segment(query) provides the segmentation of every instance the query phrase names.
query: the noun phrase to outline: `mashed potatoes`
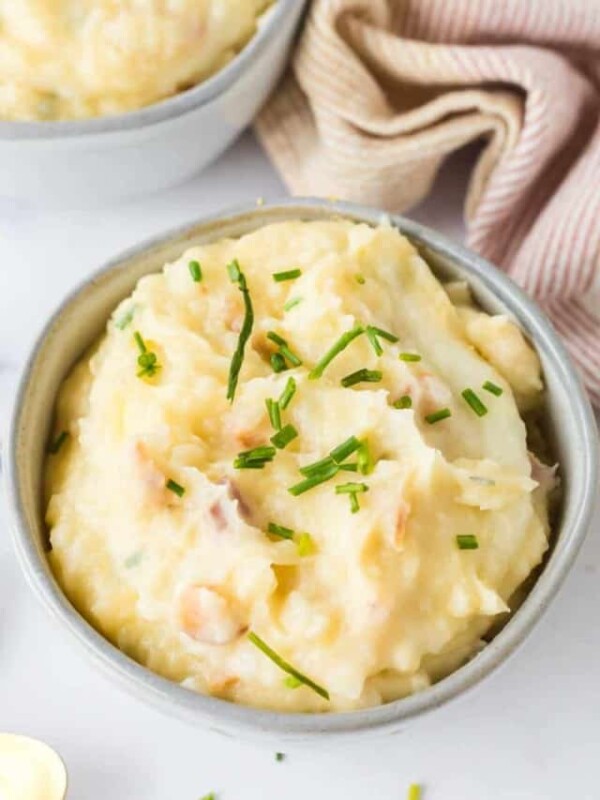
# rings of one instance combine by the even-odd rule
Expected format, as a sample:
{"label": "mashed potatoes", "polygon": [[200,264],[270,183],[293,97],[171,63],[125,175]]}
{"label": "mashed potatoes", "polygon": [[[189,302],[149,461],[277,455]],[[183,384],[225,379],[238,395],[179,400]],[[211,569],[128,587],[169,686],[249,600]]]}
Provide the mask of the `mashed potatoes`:
{"label": "mashed potatoes", "polygon": [[541,560],[548,545],[547,489],[535,482],[513,384],[523,405],[534,406],[542,390],[538,359],[512,323],[474,310],[464,286],[442,287],[408,241],[394,229],[340,221],[270,224],[242,238],[193,248],[159,274],[146,276],[115,312],[101,341],[73,370],[62,388],[46,478],[52,566],[68,597],[104,635],[148,668],[193,689],[245,704],[288,711],[349,710],[378,704],[422,689],[476,654],[489,627],[510,612],[511,597]]}
{"label": "mashed potatoes", "polygon": [[198,83],[224,66],[255,33],[258,18],[272,0],[0,0],[0,120],[53,120],[86,118],[127,112],[161,100]]}

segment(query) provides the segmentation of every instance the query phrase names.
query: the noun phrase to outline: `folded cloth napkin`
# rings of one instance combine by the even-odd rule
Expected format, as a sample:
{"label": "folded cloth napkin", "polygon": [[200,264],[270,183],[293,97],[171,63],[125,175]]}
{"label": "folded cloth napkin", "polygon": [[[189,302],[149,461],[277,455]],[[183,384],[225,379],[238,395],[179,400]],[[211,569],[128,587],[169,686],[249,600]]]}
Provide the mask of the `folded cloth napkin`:
{"label": "folded cloth napkin", "polygon": [[472,173],[465,207],[469,246],[504,269],[540,303],[562,335],[596,404],[600,399],[600,0],[314,0],[288,74],[258,119],[256,128],[265,148],[294,193],[338,197],[397,211],[411,207],[426,195],[445,156],[477,138],[485,142]]}

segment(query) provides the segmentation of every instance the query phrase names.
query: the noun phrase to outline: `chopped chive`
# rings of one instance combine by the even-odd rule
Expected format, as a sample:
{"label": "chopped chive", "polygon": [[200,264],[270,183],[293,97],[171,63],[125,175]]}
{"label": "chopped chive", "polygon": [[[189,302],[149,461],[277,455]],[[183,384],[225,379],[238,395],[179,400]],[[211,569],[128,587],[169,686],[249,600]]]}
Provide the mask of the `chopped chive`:
{"label": "chopped chive", "polygon": [[245,469],[260,470],[264,469],[265,465],[271,461],[272,459],[245,460],[238,457],[234,460],[233,464],[234,468],[239,469]]}
{"label": "chopped chive", "polygon": [[128,569],[139,565],[142,559],[143,555],[142,551],[136,551],[129,556],[123,561],[123,565]]}
{"label": "chopped chive", "polygon": [[486,381],[482,386],[483,389],[498,397],[503,394],[503,389],[499,386],[490,381]]}
{"label": "chopped chive", "polygon": [[360,509],[360,505],[356,493],[351,493],[349,496],[350,501],[351,513],[357,513]]}
{"label": "chopped chive", "polygon": [[373,471],[374,465],[369,446],[367,440],[362,440],[357,455],[357,469],[361,474],[366,475],[370,474]]}
{"label": "chopped chive", "polygon": [[369,326],[369,329],[378,337],[384,338],[386,340],[392,343],[395,343],[399,341],[399,337],[392,333],[379,328],[374,326]]}
{"label": "chopped chive", "polygon": [[254,319],[254,314],[251,300],[245,277],[242,273],[238,261],[234,260],[227,267],[228,272],[232,282],[238,283],[238,287],[243,296],[245,312],[242,327],[239,336],[237,346],[231,361],[228,382],[227,395],[227,399],[233,402],[241,368],[244,356],[244,351],[252,330]]}
{"label": "chopped chive", "polygon": [[340,353],[356,338],[364,332],[364,328],[359,325],[343,334],[316,364],[309,374],[309,379],[316,379],[321,377],[327,367],[336,356]]}
{"label": "chopped chive", "polygon": [[283,307],[285,312],[287,312],[293,309],[293,308],[301,303],[303,298],[299,297],[297,297],[290,300],[286,303],[285,303]]}
{"label": "chopped chive", "polygon": [[267,338],[279,346],[287,346],[287,341],[283,337],[272,331],[267,332]]}
{"label": "chopped chive", "polygon": [[216,795],[214,792],[210,792],[210,793],[199,799],[201,800],[216,800]]}
{"label": "chopped chive", "polygon": [[329,701],[330,696],[326,689],[325,689],[297,670],[288,662],[279,655],[262,639],[255,632],[251,631],[247,634],[250,642],[265,654],[273,663],[290,676],[310,688],[320,696]]}
{"label": "chopped chive", "polygon": [[359,471],[359,467],[358,463],[348,463],[344,464],[340,464],[337,468],[341,471],[357,472]]}
{"label": "chopped chive", "polygon": [[407,800],[421,800],[421,788],[418,784],[413,784],[408,788]]}
{"label": "chopped chive", "polygon": [[382,372],[377,370],[369,370],[365,368],[362,368],[341,379],[341,385],[347,388],[362,382],[368,382],[372,383],[382,381]]}
{"label": "chopped chive", "polygon": [[280,353],[272,353],[270,357],[270,363],[272,368],[275,373],[279,373],[287,370],[288,368],[286,364],[284,356]]}
{"label": "chopped chive", "polygon": [[58,434],[56,438],[52,441],[48,447],[48,452],[53,455],[56,455],[60,450],[63,445],[70,435],[68,431],[64,430]]}
{"label": "chopped chive", "polygon": [[472,481],[481,485],[488,486],[496,486],[496,481],[483,476],[470,475],[469,478]]}
{"label": "chopped chive", "polygon": [[293,377],[289,377],[283,392],[280,397],[278,402],[281,410],[285,410],[289,404],[295,393],[297,387],[295,379]]}
{"label": "chopped chive", "polygon": [[294,689],[299,688],[302,684],[302,682],[293,676],[289,676],[284,679],[284,684],[287,688]]}
{"label": "chopped chive", "polygon": [[328,468],[309,476],[304,480],[293,486],[288,488],[288,492],[294,496],[298,496],[334,477],[338,471],[338,466],[334,463],[328,467]]}
{"label": "chopped chive", "polygon": [[135,331],[133,335],[137,346],[141,354],[147,353],[147,348],[143,339],[139,331]]}
{"label": "chopped chive", "polygon": [[238,456],[242,458],[255,459],[268,458],[272,458],[275,456],[276,452],[275,448],[268,445],[262,445],[250,450],[240,452]]}
{"label": "chopped chive", "polygon": [[293,440],[298,437],[298,432],[292,424],[287,424],[269,439],[277,449],[283,449]]}
{"label": "chopped chive", "polygon": [[276,453],[276,448],[269,446],[261,446],[250,450],[239,453],[234,462],[234,467],[238,469],[262,469],[268,463],[272,461]]}
{"label": "chopped chive", "polygon": [[358,273],[355,276],[355,278],[356,282],[361,285],[364,285],[366,281],[365,277],[362,274]]}
{"label": "chopped chive", "polygon": [[196,282],[200,282],[202,279],[202,271],[200,263],[196,260],[193,260],[188,263],[188,268],[193,281]]}
{"label": "chopped chive", "polygon": [[185,488],[175,481],[169,478],[166,483],[166,488],[170,491],[174,493],[181,498],[185,493]]}
{"label": "chopped chive", "polygon": [[456,542],[459,549],[464,550],[469,550],[478,549],[479,545],[478,541],[476,536],[471,534],[466,534],[462,535],[456,535]]}
{"label": "chopped chive", "polygon": [[344,484],[338,484],[335,488],[335,494],[350,494],[363,493],[368,491],[369,489],[368,485],[364,483],[351,482]]}
{"label": "chopped chive", "polygon": [[272,427],[277,431],[281,429],[281,422],[280,403],[270,398],[267,398],[265,402]]}
{"label": "chopped chive", "polygon": [[468,388],[461,393],[463,398],[475,413],[480,417],[484,416],[488,413],[488,409],[472,389]]}
{"label": "chopped chive", "polygon": [[285,754],[281,752],[277,752],[275,755],[275,758],[277,762],[282,762],[285,758]]}
{"label": "chopped chive", "polygon": [[268,532],[271,534],[283,539],[294,539],[294,531],[284,526],[278,525],[274,523],[270,522],[268,525]]}
{"label": "chopped chive", "polygon": [[299,356],[292,352],[287,345],[282,345],[280,348],[279,353],[288,361],[295,367],[302,365],[302,361]]}
{"label": "chopped chive", "polygon": [[419,354],[413,353],[404,352],[399,354],[399,359],[405,362],[420,362],[422,357]]}
{"label": "chopped chive", "polygon": [[318,461],[300,468],[300,473],[308,477],[312,477],[314,475],[322,473],[324,471],[329,471],[332,467],[336,467],[335,463],[331,457],[328,456]]}
{"label": "chopped chive", "polygon": [[310,534],[305,532],[298,535],[296,539],[296,544],[299,557],[307,557],[311,555],[315,552],[315,546],[314,541]]}
{"label": "chopped chive", "polygon": [[132,322],[135,312],[137,306],[133,305],[115,322],[115,326],[120,330],[124,330]]}
{"label": "chopped chive", "polygon": [[330,453],[331,458],[338,464],[339,464],[343,461],[350,455],[361,447],[361,442],[354,436],[352,436],[332,450]]}
{"label": "chopped chive", "polygon": [[272,275],[274,282],[282,282],[295,279],[302,275],[302,270],[298,268],[290,270],[279,272]]}
{"label": "chopped chive", "polygon": [[374,350],[377,356],[381,356],[383,353],[383,348],[380,343],[373,329],[369,325],[366,330],[366,334],[368,339]]}
{"label": "chopped chive", "polygon": [[425,416],[425,419],[428,424],[434,424],[451,416],[451,412],[449,408],[444,408],[432,413]]}
{"label": "chopped chive", "polygon": [[397,409],[408,409],[412,407],[412,399],[410,395],[403,395],[393,403],[393,407]]}

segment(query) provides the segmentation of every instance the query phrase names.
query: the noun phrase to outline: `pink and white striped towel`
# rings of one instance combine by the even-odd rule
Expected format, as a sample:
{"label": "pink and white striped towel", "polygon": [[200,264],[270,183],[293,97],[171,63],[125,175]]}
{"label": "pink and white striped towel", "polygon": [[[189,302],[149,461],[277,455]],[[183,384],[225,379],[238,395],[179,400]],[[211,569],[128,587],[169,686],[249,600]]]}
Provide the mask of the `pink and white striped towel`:
{"label": "pink and white striped towel", "polygon": [[503,268],[542,305],[563,337],[580,369],[594,402],[600,406],[600,0],[314,0],[289,73],[259,118],[256,128],[269,154],[294,193],[338,196],[400,212],[418,202],[430,189],[439,166],[450,152],[475,139],[486,142],[472,174],[466,204],[468,245]]}

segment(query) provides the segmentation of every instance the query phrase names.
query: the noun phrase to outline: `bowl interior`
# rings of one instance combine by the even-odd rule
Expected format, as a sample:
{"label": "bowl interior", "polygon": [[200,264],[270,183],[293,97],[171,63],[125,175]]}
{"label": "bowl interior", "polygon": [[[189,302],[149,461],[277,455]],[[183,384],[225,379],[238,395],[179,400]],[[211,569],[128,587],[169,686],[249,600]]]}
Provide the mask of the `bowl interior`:
{"label": "bowl interior", "polygon": [[504,276],[486,262],[438,234],[404,218],[392,218],[393,224],[412,239],[441,279],[467,279],[480,306],[493,313],[503,313],[517,320],[536,348],[542,361],[547,389],[545,418],[553,449],[559,462],[563,489],[560,514],[556,524],[554,546],[538,580],[519,610],[485,649],[464,667],[425,691],[381,707],[357,712],[322,715],[299,714],[293,715],[251,709],[196,694],[160,678],[131,660],[93,630],[66,600],[50,572],[45,554],[48,539],[44,523],[42,477],[45,446],[50,434],[57,390],[68,372],[89,345],[100,336],[115,306],[132,291],[138,279],[180,256],[187,247],[227,236],[237,237],[270,222],[292,219],[320,219],[340,216],[376,224],[382,215],[344,204],[329,204],[318,201],[292,201],[273,207],[249,208],[187,227],[121,255],[69,296],[42,332],[25,370],[18,392],[9,443],[8,489],[13,513],[17,550],[29,579],[46,604],[65,623],[104,668],[138,694],[162,703],[192,719],[223,731],[242,730],[297,737],[319,733],[339,733],[396,728],[411,717],[428,711],[471,687],[503,661],[520,644],[556,592],[581,544],[592,510],[595,487],[595,425],[588,402],[561,343],[537,308]]}

